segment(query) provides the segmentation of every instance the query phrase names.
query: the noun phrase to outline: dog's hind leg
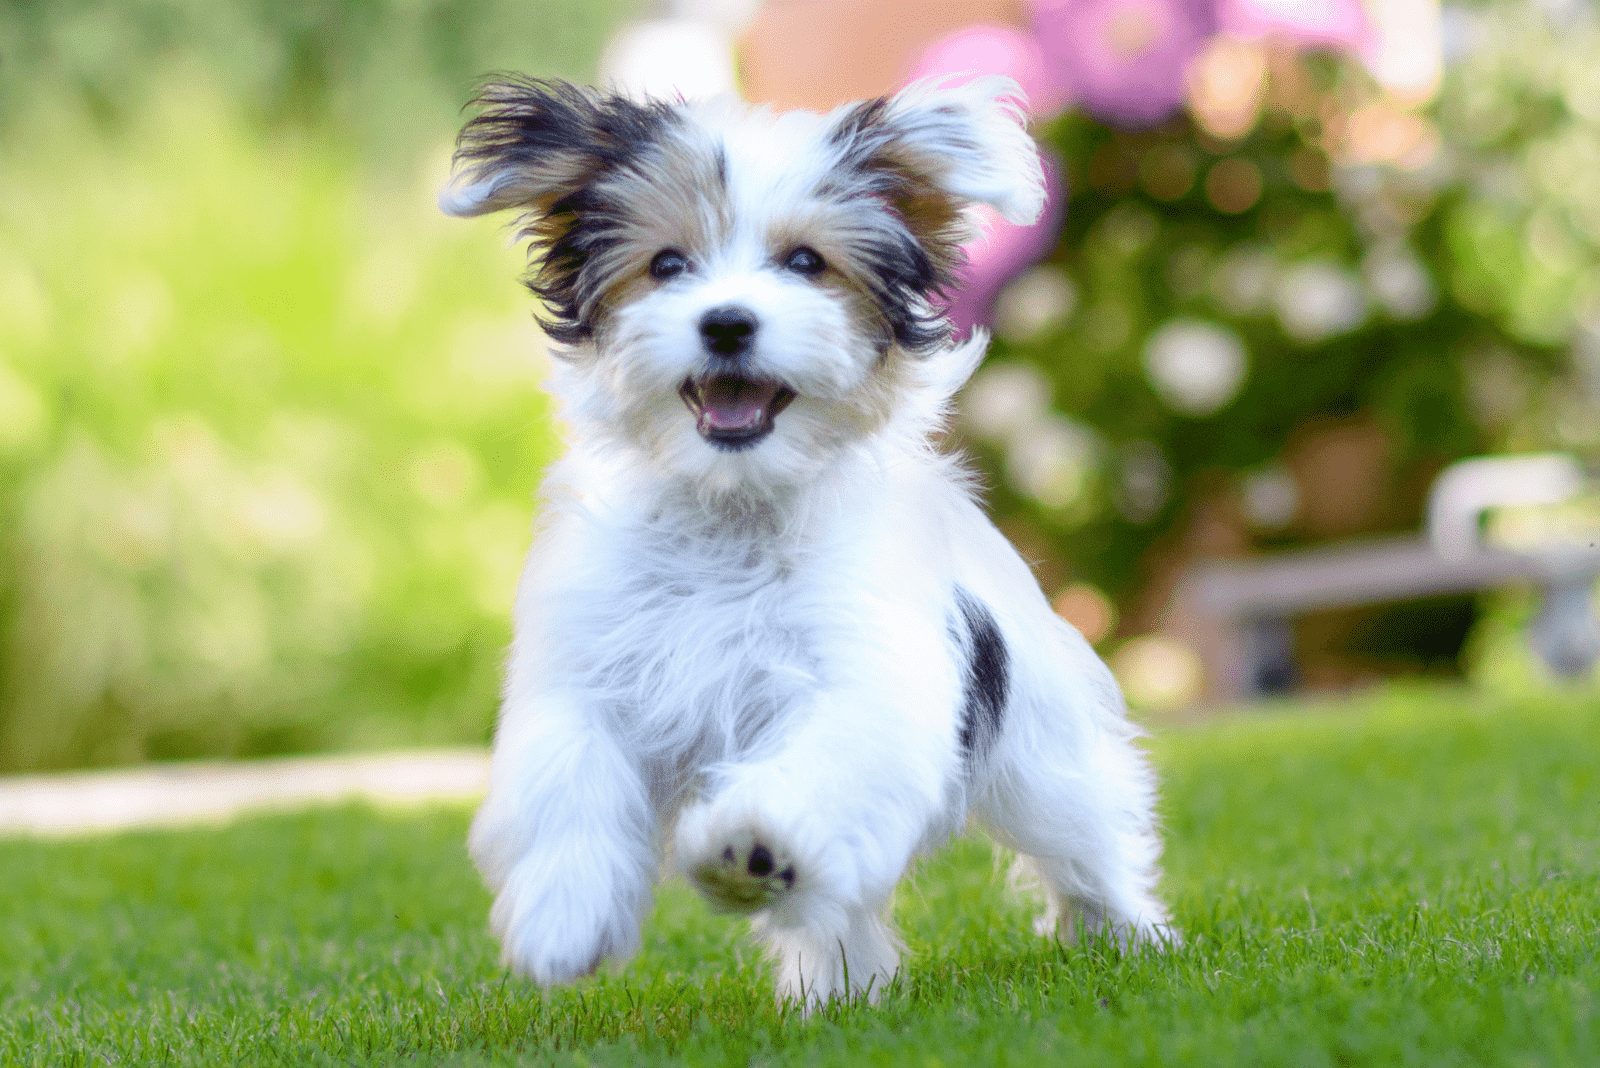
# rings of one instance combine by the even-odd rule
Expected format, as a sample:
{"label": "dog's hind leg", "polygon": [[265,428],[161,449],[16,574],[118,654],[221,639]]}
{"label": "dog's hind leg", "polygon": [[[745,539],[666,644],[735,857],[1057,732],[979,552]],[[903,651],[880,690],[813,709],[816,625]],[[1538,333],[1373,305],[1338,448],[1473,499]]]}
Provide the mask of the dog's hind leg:
{"label": "dog's hind leg", "polygon": [[806,1013],[837,998],[860,997],[875,1003],[898,972],[900,945],[893,931],[878,911],[858,907],[815,913],[800,924],[779,924],[767,915],[759,916],[752,925],[774,960],[778,999],[798,1003]]}
{"label": "dog's hind leg", "polygon": [[[1001,843],[1014,849],[1043,884],[1048,906],[1038,925],[1039,933],[1073,939],[1080,923],[1091,934],[1106,934],[1122,943],[1165,942],[1173,938],[1165,909],[1155,894],[1160,846],[1153,818],[1154,784],[1132,728],[1121,718],[1121,704],[1103,667],[1060,692],[1047,695],[1023,693],[974,785],[973,812]],[[1084,701],[1103,701],[1103,707],[1084,708]],[[1077,707],[1062,708],[1062,700],[1078,702]]]}

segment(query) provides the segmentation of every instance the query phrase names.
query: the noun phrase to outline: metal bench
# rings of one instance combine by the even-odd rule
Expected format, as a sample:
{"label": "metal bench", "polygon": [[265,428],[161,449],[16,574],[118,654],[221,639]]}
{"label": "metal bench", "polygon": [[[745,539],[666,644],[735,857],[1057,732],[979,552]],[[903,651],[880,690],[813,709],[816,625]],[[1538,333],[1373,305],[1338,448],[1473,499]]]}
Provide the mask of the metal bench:
{"label": "metal bench", "polygon": [[1593,593],[1600,578],[1600,544],[1556,543],[1523,550],[1482,545],[1479,529],[1483,513],[1506,505],[1558,503],[1582,495],[1592,484],[1571,457],[1540,455],[1469,460],[1444,471],[1430,495],[1427,530],[1419,537],[1377,539],[1275,554],[1264,558],[1206,562],[1193,569],[1178,590],[1175,615],[1196,638],[1212,696],[1223,700],[1285,690],[1297,678],[1290,621],[1315,611],[1524,585],[1539,590],[1540,606],[1528,634],[1533,649],[1556,674],[1570,677],[1586,673],[1600,658],[1600,618]]}

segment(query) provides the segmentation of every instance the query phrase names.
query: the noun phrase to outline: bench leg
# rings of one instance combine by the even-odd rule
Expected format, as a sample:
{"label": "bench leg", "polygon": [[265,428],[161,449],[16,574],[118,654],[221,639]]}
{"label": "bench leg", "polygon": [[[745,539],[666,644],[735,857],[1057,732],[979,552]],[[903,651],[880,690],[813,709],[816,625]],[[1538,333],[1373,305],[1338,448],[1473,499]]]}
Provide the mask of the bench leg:
{"label": "bench leg", "polygon": [[1531,647],[1552,672],[1564,678],[1574,678],[1587,673],[1600,658],[1600,616],[1596,610],[1593,579],[1585,578],[1544,587],[1538,612],[1529,628],[1528,639]]}
{"label": "bench leg", "polygon": [[1288,620],[1277,617],[1266,617],[1249,621],[1245,631],[1245,641],[1248,670],[1246,677],[1249,695],[1261,696],[1285,693],[1294,688],[1300,678],[1295,656],[1292,628]]}

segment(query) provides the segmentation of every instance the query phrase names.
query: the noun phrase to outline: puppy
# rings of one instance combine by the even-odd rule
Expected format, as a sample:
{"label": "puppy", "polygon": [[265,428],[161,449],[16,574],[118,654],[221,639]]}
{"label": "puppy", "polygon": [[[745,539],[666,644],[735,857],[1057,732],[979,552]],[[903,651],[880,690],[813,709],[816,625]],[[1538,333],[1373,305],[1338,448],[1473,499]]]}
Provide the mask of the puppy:
{"label": "puppy", "polygon": [[716,103],[642,103],[563,83],[510,77],[485,85],[461,134],[442,208],[458,216],[513,210],[535,256],[529,280],[560,353],[551,383],[570,426],[570,448],[546,475],[538,529],[520,586],[488,795],[471,828],[470,852],[495,895],[491,920],[509,966],[543,985],[570,981],[633,952],[666,855],[716,907],[745,912],[776,963],[778,995],[812,1007],[834,997],[877,994],[898,972],[899,948],[885,912],[909,861],[975,818],[1032,866],[1049,896],[1042,931],[1105,930],[1124,942],[1166,939],[1166,913],[1154,894],[1159,846],[1152,818],[1153,781],[1112,677],[1080,635],[1053,613],[1027,566],[981,512],[965,469],[930,444],[952,397],[982,356],[984,337],[955,345],[936,298],[958,264],[975,204],[1026,223],[1043,207],[1041,167],[1010,80],[924,85],[821,115]]}

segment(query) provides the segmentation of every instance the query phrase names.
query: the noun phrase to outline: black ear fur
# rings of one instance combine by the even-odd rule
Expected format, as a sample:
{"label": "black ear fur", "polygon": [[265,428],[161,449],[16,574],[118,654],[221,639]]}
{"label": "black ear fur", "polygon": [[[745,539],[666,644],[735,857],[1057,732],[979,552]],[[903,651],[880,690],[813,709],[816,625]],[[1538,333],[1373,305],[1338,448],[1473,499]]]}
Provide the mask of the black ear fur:
{"label": "black ear fur", "polygon": [[874,228],[865,244],[863,259],[872,267],[872,295],[886,313],[895,340],[910,353],[926,353],[943,347],[950,339],[950,324],[945,314],[925,299],[947,292],[965,258],[960,244],[966,235],[961,216],[961,205],[908,158],[890,115],[891,98],[876,98],[851,105],[840,112],[828,138],[839,154],[839,166],[829,185],[838,196],[876,198],[890,205],[899,225]]}
{"label": "black ear fur", "polygon": [[643,103],[568,82],[515,75],[496,75],[483,82],[467,106],[477,111],[458,134],[452,181],[441,196],[441,205],[448,214],[467,216],[511,208],[538,210],[590,183],[603,172],[622,165],[655,140],[674,113],[670,105],[655,101]]}
{"label": "black ear fur", "polygon": [[549,307],[541,325],[553,339],[571,344],[593,333],[581,278],[584,264],[617,240],[620,211],[595,190],[605,175],[627,168],[659,141],[678,115],[669,103],[654,101],[643,103],[562,81],[501,74],[484,82],[468,106],[478,110],[458,135],[452,180],[439,197],[444,212],[465,217],[508,209],[520,210],[519,235],[529,240],[537,260],[525,284]]}

